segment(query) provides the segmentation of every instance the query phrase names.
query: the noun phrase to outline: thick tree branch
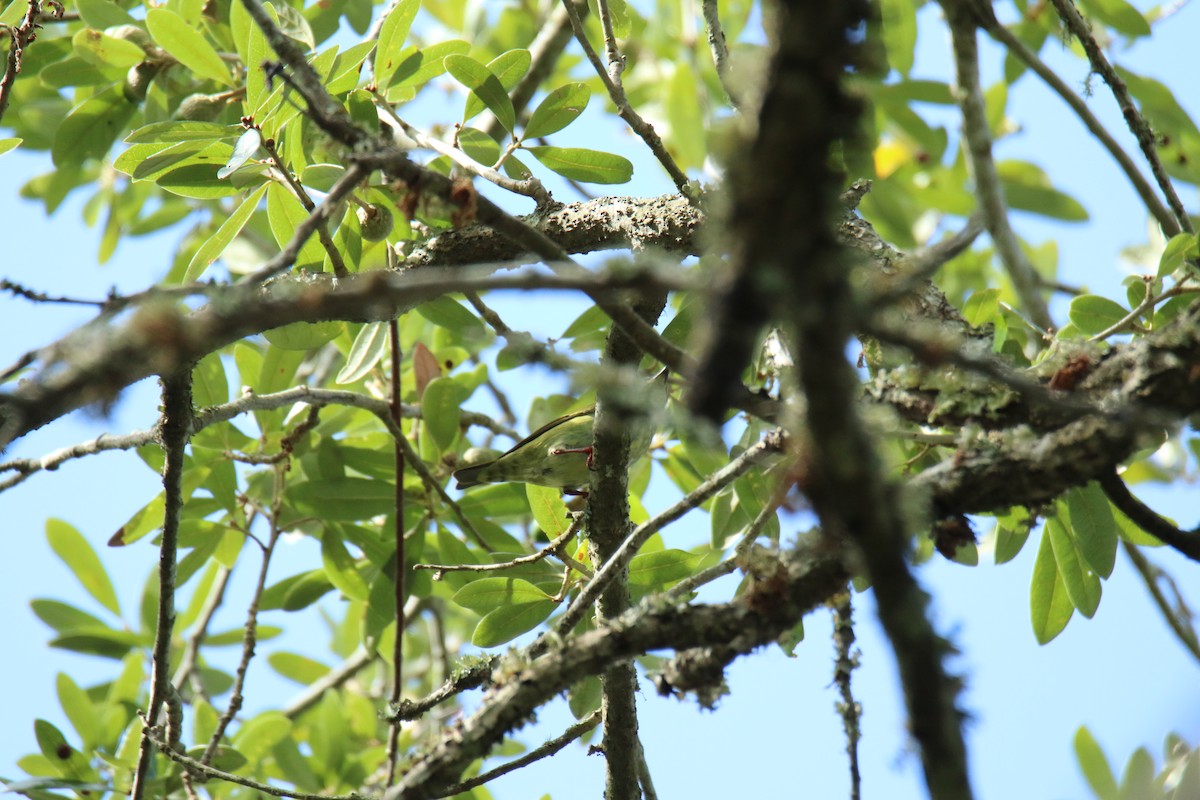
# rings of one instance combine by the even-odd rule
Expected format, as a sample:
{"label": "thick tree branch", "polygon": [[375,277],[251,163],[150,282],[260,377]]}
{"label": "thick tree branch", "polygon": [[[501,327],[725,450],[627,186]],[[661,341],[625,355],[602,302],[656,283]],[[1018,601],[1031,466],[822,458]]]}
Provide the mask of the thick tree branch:
{"label": "thick tree branch", "polygon": [[[620,387],[602,386],[599,391],[594,424],[593,469],[586,513],[593,564],[603,564],[613,558],[632,529],[628,499],[628,468],[631,458],[639,455],[630,453],[634,427],[650,424],[638,411],[651,412],[658,410],[634,407],[632,416],[627,402],[621,402]],[[641,796],[638,780],[638,765],[642,757],[636,709],[637,673],[631,660],[610,665],[601,676],[604,727],[603,744],[606,762],[605,797],[609,800],[638,800]],[[596,608],[597,621],[601,625],[625,612],[630,604],[627,570],[621,568],[600,592]],[[636,343],[621,328],[614,326],[610,332],[601,364],[615,370],[631,369],[640,361],[641,352]],[[650,324],[655,324],[665,305],[666,293],[635,304],[635,310]],[[644,391],[647,396],[655,395],[658,387],[653,385]]]}
{"label": "thick tree branch", "polygon": [[636,607],[604,627],[554,644],[535,660],[520,652],[509,657],[493,672],[494,684],[478,710],[443,736],[384,794],[382,800],[424,800],[441,794],[473,760],[484,756],[510,732],[526,724],[535,710],[585,675],[600,673],[608,665],[651,650],[670,648],[678,650],[721,645],[743,654],[771,641],[843,586],[848,577],[838,558],[806,552],[785,556],[779,566],[781,579],[740,601],[717,606]]}
{"label": "thick tree branch", "polygon": [[[920,749],[929,795],[936,800],[965,800],[972,796],[961,714],[957,706],[959,683],[946,672],[945,659],[951,648],[935,631],[929,619],[929,596],[920,588],[907,563],[909,524],[902,513],[897,488],[889,484],[858,411],[858,379],[844,355],[857,312],[849,281],[848,254],[837,244],[834,233],[841,182],[823,155],[853,137],[862,108],[843,88],[839,77],[858,64],[860,57],[853,33],[866,20],[867,3],[812,4],[796,1],[780,7],[776,51],[772,56],[756,136],[733,183],[734,269],[744,293],[777,318],[789,320],[796,335],[797,376],[805,397],[803,451],[798,453],[800,484],[820,518],[825,535],[853,543],[857,563],[876,591],[879,617],[895,651],[912,733]],[[713,410],[711,390],[700,407],[709,415]],[[744,357],[746,340],[741,338],[733,352]],[[807,112],[799,121],[793,111],[802,106]]]}

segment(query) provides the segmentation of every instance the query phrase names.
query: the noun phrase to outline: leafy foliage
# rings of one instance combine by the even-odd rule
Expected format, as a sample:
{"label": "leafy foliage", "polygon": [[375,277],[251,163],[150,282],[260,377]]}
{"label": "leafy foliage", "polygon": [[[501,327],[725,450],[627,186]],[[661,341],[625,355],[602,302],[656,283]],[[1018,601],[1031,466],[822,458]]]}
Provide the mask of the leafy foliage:
{"label": "leafy foliage", "polygon": [[[666,347],[617,362],[616,289],[669,295],[655,342],[695,352],[714,280],[742,248],[713,205],[696,201],[692,211],[711,215],[706,241],[681,227],[664,205],[650,223],[636,218],[629,198],[610,198],[601,213],[550,223],[567,191],[628,184],[650,164],[668,174],[737,176],[748,143],[732,116],[761,86],[769,49],[749,1],[719,4],[734,66],[720,69],[687,4],[606,4],[626,62],[598,76],[573,49],[546,58],[541,29],[568,23],[525,6],[430,0],[265,3],[266,26],[240,0],[79,0],[61,20],[43,3],[42,32],[23,46],[0,149],[46,154],[48,170],[19,189],[52,215],[73,191],[87,196],[85,221],[101,229],[97,260],[104,264],[125,239],[170,231],[178,244],[153,291],[103,306],[104,324],[129,324],[114,361],[144,353],[148,376],[187,364],[194,408],[180,487],[148,498],[108,540],[113,547],[177,538],[173,629],[159,615],[160,576],[148,580],[138,609],[122,608],[92,532],[49,518],[45,538],[94,603],[85,609],[44,597],[30,601],[57,649],[110,660],[111,678],[87,687],[61,671],[54,682],[70,731],[36,720],[36,745],[7,789],[40,800],[85,793],[146,791],[180,797],[194,778],[158,747],[151,770],[138,766],[151,694],[146,656],[165,635],[175,693],[169,714],[186,709],[181,752],[222,772],[337,795],[377,788],[399,760],[416,769],[441,739],[444,716],[461,711],[458,698],[404,728],[379,715],[389,679],[400,684],[391,698],[428,696],[454,676],[443,666],[467,644],[489,651],[605,631],[611,620],[569,618],[621,543],[645,533],[619,570],[620,611],[677,608],[723,567],[744,577],[726,600],[770,619],[787,605],[788,572],[778,554],[796,539],[793,508],[821,507],[808,456],[791,444],[734,476],[730,471],[784,425],[803,441],[789,320],[752,319],[753,361],[737,365],[734,396],[750,411],[718,436],[688,415],[681,378],[666,410],[648,406],[635,366],[656,367]],[[1036,452],[1028,443],[1128,399],[1115,378],[1087,395],[1087,380],[1141,341],[1178,360],[1171,341],[1151,338],[1194,319],[1198,237],[1160,223],[1122,297],[1075,291],[1057,331],[1038,327],[1005,253],[966,245],[931,267],[953,336],[899,344],[874,337],[894,319],[882,312],[862,343],[889,481],[923,480],[996,453]],[[869,249],[891,269],[904,249],[926,248],[976,210],[983,180],[947,114],[956,100],[952,77],[915,78],[920,4],[881,0],[851,82],[863,105],[860,136],[811,157],[874,183],[857,209],[879,234]],[[1039,495],[913,512],[917,562],[938,550],[961,563],[1010,562],[1035,537],[1028,615],[1038,643],[1054,641],[1076,614],[1095,616],[1121,549],[1162,545],[1097,483],[1101,470],[1088,463]],[[598,401],[623,421],[647,416],[661,432],[650,455],[629,454],[626,529],[608,551],[556,489],[501,484],[448,493],[451,474],[490,446]],[[501,262],[531,254],[556,269],[573,253],[600,248],[631,250],[630,259],[558,275],[583,287],[590,305],[552,339],[509,327],[480,290]],[[1139,750],[1119,782],[1086,727],[1074,741],[1085,780],[1099,798],[1193,796],[1200,777],[1196,751],[1171,738],[1162,772]],[[279,648],[263,659],[280,678],[324,690],[290,706],[230,717],[253,648],[313,619],[324,623],[331,663]],[[1166,173],[1195,185],[1200,131],[1164,83],[1119,69],[1141,113],[1151,120]],[[1044,166],[1012,158],[994,164],[1001,207],[1070,225],[1089,221],[1088,205],[1058,187]],[[1131,483],[1192,478],[1197,438],[1155,424],[1101,467]],[[211,609],[224,598],[230,575],[261,555],[263,568],[246,628],[210,631]],[[1009,98],[1029,64],[1008,50],[1002,80],[981,93],[987,135],[999,141],[1016,130]],[[1090,0],[1082,8],[1107,37],[1149,38],[1156,19],[1122,0]],[[575,376],[577,396],[513,392],[529,410],[518,426],[503,390],[545,365]],[[704,530],[665,541],[652,514],[662,497],[683,497],[708,516]],[[1036,54],[1061,36],[1058,16],[1020,1],[1021,16],[1004,29]],[[588,664],[563,687],[578,720],[600,707],[602,665]],[[1056,243],[1017,242],[1043,301],[1060,268]],[[310,539],[320,559],[285,577],[270,565],[282,536]],[[487,678],[501,689],[544,652],[524,649]],[[149,469],[164,471],[163,433],[149,432],[133,445]],[[867,275],[858,324],[897,298]],[[417,286],[421,267],[463,267],[456,285]],[[967,512],[995,515],[983,543],[952,523]],[[499,731],[452,779],[479,772],[508,731]],[[791,655],[804,630],[798,613],[772,639]],[[530,228],[490,206],[497,193],[516,211],[538,203]],[[29,4],[16,0],[0,11],[0,22],[16,31]],[[241,645],[248,659],[230,671],[213,651]],[[1179,385],[1177,372],[1129,389],[1135,395]],[[598,8],[581,22],[589,42],[604,41]],[[640,138],[609,136],[613,106]],[[114,381],[77,402],[107,402],[126,384]],[[1197,410],[1175,396],[1162,404],[1177,422]],[[219,781],[205,787],[213,797],[237,797],[249,790]],[[669,675],[659,660],[637,651],[646,670]],[[5,373],[3,390],[17,393],[20,369]],[[655,259],[686,265],[661,277]],[[517,250],[494,232],[520,230]],[[695,184],[675,180],[680,194],[696,198]],[[366,229],[376,213],[393,224]]]}

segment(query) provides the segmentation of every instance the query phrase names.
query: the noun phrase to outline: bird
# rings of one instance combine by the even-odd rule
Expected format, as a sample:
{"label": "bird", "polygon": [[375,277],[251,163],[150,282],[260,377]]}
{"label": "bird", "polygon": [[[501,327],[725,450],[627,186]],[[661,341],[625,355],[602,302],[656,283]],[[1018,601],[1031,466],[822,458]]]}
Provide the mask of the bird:
{"label": "bird", "polygon": [[[590,483],[595,405],[555,419],[540,427],[497,458],[459,469],[453,473],[459,490],[487,483],[521,482],[561,489],[575,495]],[[631,433],[630,454],[635,459],[648,451],[653,435],[653,425],[644,412],[636,420]],[[665,405],[667,371],[663,370],[651,383],[651,387],[661,387]]]}

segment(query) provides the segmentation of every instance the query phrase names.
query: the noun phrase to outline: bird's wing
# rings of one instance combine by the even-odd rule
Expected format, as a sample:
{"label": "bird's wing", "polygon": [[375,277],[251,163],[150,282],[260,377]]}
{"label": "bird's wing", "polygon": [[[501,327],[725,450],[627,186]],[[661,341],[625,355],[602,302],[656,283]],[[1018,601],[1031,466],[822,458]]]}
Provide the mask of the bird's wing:
{"label": "bird's wing", "polygon": [[559,426],[570,420],[583,416],[594,414],[594,407],[589,407],[563,416],[555,419],[547,423],[531,433],[512,447],[498,458],[496,460],[508,455],[519,449],[550,430]]}

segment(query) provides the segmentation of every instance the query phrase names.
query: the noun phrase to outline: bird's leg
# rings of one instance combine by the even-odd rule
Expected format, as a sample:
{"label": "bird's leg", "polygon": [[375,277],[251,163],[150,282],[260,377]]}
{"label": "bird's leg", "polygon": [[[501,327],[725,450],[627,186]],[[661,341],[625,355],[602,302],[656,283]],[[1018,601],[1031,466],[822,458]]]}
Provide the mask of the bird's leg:
{"label": "bird's leg", "polygon": [[550,450],[550,455],[554,456],[568,454],[586,454],[587,458],[586,465],[589,470],[593,468],[593,448],[590,446],[580,448],[555,448]]}

